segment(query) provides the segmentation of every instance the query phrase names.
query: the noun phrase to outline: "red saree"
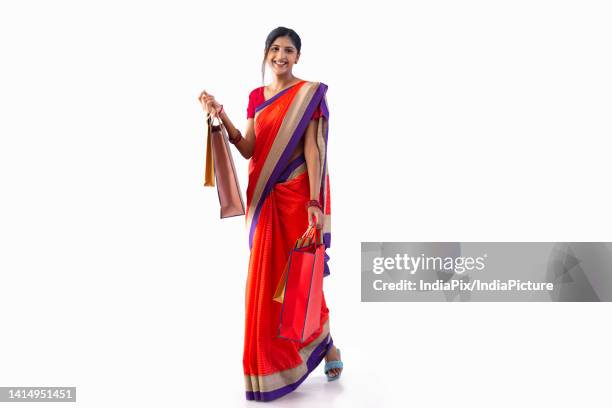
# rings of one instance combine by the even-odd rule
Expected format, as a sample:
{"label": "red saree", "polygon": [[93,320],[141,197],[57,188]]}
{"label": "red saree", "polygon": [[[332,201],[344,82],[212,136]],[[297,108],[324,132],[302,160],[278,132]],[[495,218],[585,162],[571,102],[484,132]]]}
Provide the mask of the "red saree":
{"label": "red saree", "polygon": [[[310,198],[309,180],[304,154],[294,160],[288,161],[303,135],[315,109],[320,108],[322,115],[317,120],[317,144],[320,154],[321,188],[319,198],[323,206],[324,220],[322,232],[326,248],[330,247],[330,217],[331,213],[326,154],[329,115],[325,95],[328,86],[319,82],[302,81],[286,89],[256,107],[255,118],[256,143],[254,153],[250,161],[247,194],[246,226],[249,231],[250,254],[245,303],[246,308],[243,362],[247,400],[270,401],[278,398],[296,389],[320,363],[333,343],[329,329],[329,312],[323,296],[320,318],[322,327],[302,343],[276,337],[282,304],[273,301],[273,295],[286,263],[292,246],[308,227],[308,218],[305,204]],[[329,257],[325,254],[325,276],[330,275],[327,263]]]}

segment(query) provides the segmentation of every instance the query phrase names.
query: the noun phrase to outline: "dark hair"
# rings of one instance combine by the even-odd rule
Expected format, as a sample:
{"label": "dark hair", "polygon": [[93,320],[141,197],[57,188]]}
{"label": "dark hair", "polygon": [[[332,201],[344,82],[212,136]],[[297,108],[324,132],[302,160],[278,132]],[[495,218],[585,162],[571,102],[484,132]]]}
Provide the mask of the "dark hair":
{"label": "dark hair", "polygon": [[264,81],[266,58],[269,50],[274,41],[279,37],[288,36],[297,50],[298,55],[301,49],[301,40],[298,34],[292,29],[280,26],[271,31],[268,35],[266,39],[265,44],[264,57],[262,63],[262,85]]}

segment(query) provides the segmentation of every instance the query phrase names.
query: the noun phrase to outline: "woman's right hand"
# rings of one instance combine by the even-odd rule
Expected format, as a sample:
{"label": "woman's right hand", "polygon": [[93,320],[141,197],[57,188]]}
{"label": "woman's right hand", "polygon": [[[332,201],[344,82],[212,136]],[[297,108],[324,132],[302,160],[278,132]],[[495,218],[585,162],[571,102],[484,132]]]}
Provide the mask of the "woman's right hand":
{"label": "woman's right hand", "polygon": [[203,90],[198,99],[202,105],[204,111],[210,114],[218,115],[218,113],[221,109],[222,105],[215,100],[214,96],[209,94],[204,90]]}

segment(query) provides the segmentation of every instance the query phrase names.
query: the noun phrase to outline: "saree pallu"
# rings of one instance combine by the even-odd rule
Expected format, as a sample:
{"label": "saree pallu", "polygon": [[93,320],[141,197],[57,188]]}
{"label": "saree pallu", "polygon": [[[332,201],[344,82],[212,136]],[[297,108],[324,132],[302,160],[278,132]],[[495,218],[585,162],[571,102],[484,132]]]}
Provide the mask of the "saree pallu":
{"label": "saree pallu", "polygon": [[[296,389],[320,363],[333,343],[329,328],[329,312],[323,295],[320,315],[321,327],[302,343],[277,337],[282,304],[273,301],[273,294],[286,264],[291,248],[308,227],[308,215],[305,205],[310,198],[310,185],[304,154],[290,161],[295,148],[303,137],[316,108],[320,107],[322,115],[317,119],[316,136],[320,162],[319,174],[321,178],[320,200],[322,204],[324,217],[322,230],[325,247],[329,248],[331,240],[330,225],[331,216],[329,178],[327,167],[328,107],[325,94],[328,86],[319,82],[301,81],[277,94],[257,107],[255,111],[255,128],[256,140],[254,153],[249,164],[249,181],[247,192],[246,226],[249,232],[250,257],[245,300],[246,312],[243,362],[247,400],[272,401]],[[330,275],[327,263],[329,257],[326,253],[324,277]]]}

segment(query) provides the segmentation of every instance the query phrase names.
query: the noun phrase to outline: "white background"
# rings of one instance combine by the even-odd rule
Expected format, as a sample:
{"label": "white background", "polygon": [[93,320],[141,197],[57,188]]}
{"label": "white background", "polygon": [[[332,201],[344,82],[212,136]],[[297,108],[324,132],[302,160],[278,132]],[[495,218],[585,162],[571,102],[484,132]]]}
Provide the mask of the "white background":
{"label": "white background", "polygon": [[[295,29],[302,38],[302,56],[294,72],[300,78],[327,83],[330,109],[329,162],[333,216],[330,275],[325,281],[332,334],[346,364],[340,381],[327,384],[320,365],[297,391],[269,405],[350,407],[529,406],[575,407],[609,405],[610,304],[500,303],[360,303],[360,241],[610,241],[609,190],[612,93],[611,12],[608,1],[532,1],[308,2],[251,2],[5,1],[0,8],[0,190],[0,386],[78,386],[78,407],[255,406],[245,400],[242,367],[244,295],[248,257],[248,237],[243,217],[219,220],[217,191],[202,186],[204,163],[204,116],[196,98],[203,88],[217,97],[235,123],[244,131],[249,91],[261,85],[260,66],[266,34],[279,25]],[[234,150],[242,186],[246,190],[247,162]]]}

